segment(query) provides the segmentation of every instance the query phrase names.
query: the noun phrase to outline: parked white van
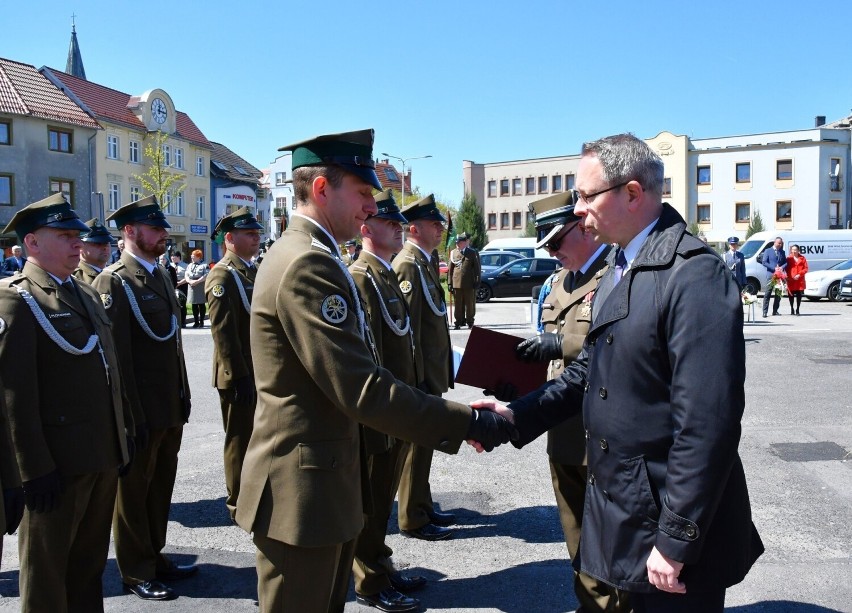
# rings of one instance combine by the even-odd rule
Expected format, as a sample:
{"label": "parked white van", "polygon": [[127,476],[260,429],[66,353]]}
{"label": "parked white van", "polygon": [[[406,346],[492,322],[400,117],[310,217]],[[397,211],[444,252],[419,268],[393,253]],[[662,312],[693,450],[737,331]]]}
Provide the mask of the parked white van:
{"label": "parked white van", "polygon": [[547,258],[551,257],[547,249],[535,249],[536,239],[533,237],[518,237],[516,238],[502,238],[493,240],[486,244],[482,251],[489,251],[498,250],[511,251],[522,254],[525,257],[532,257]]}
{"label": "parked white van", "polygon": [[784,242],[784,250],[789,256],[789,247],[794,244],[799,245],[801,252],[808,261],[809,271],[824,270],[852,257],[852,230],[822,230],[808,231],[783,230],[754,233],[739,249],[745,258],[747,284],[746,290],[754,294],[763,289],[771,274],[760,262],[763,252],[774,244],[775,237],[781,237]]}

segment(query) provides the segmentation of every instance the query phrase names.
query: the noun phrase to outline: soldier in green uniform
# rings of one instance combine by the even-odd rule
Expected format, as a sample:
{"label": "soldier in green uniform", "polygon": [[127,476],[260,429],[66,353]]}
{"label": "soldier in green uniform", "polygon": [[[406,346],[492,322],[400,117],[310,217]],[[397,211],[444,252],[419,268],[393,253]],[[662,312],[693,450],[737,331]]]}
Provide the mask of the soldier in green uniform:
{"label": "soldier in green uniform", "polygon": [[478,252],[470,246],[470,235],[465,232],[456,237],[456,248],[451,251],[448,271],[448,289],[455,297],[454,322],[454,327],[457,331],[461,326],[466,324],[469,328],[473,328],[476,310],[476,290],[480,283],[481,271],[481,266]]}
{"label": "soldier in green uniform", "polygon": [[[125,410],[118,360],[107,316],[96,293],[88,284],[76,282],[71,275],[79,260],[80,232],[88,230],[60,193],[20,209],[4,231],[15,231],[26,246],[29,259],[22,273],[0,282],[0,377],[3,381],[13,445],[25,493],[27,506],[19,531],[21,611],[103,611],[102,577],[108,553],[111,519],[120,467],[129,463],[128,435],[133,433],[133,419]],[[85,382],[85,393],[73,393],[80,390],[81,382]]]}
{"label": "soldier in green uniform", "polygon": [[[0,394],[0,494],[2,494],[2,504],[0,504],[0,560],[2,559],[3,541],[3,534],[13,534],[19,525],[24,512],[25,499],[10,431],[4,394]],[[0,380],[0,390],[5,388]]]}
{"label": "soldier in green uniform", "polygon": [[249,328],[252,294],[257,270],[251,259],[259,252],[261,226],[247,206],[221,218],[211,238],[223,241],[226,250],[224,255],[208,274],[205,284],[206,299],[209,306],[211,330],[214,342],[213,365],[213,385],[218,391],[225,435],[224,452],[224,468],[227,493],[226,503],[231,519],[235,518],[242,466],[253,426],[256,398],[249,334]]}
{"label": "soldier in green uniform", "polygon": [[175,598],[173,590],[162,582],[187,577],[198,571],[195,565],[178,566],[161,552],[165,545],[169,511],[183,429],[190,413],[190,395],[181,341],[179,308],[171,281],[156,259],[165,251],[169,225],[153,195],[120,208],[109,216],[122,232],[125,246],[119,261],[106,268],[94,281],[112,324],[125,388],[133,412],[137,435],[137,460],[119,486],[113,525],[116,559],[125,589],[146,600],[165,600]]}
{"label": "soldier in green uniform", "polygon": [[379,186],[372,155],[373,130],[322,136],[281,148],[292,153],[296,209],[286,231],[267,253],[255,283],[250,328],[252,354],[258,398],[254,428],[244,463],[237,509],[237,523],[252,534],[257,550],[258,595],[262,611],[343,612],[352,569],[355,541],[362,528],[364,506],[370,502],[366,479],[360,478],[363,460],[359,424],[454,454],[464,439],[486,440],[486,450],[510,438],[513,426],[487,412],[472,412],[468,407],[429,396],[396,380],[390,372],[377,365],[377,350],[353,279],[340,257],[337,244],[356,235],[364,220],[378,211],[371,191]]}
{"label": "soldier in green uniform", "polygon": [[[414,359],[414,340],[406,303],[399,287],[399,281],[389,262],[402,246],[402,224],[406,222],[389,189],[376,196],[377,213],[366,220],[360,228],[364,247],[357,261],[349,267],[358,290],[365,304],[365,310],[381,364],[399,380],[414,386],[423,379],[422,368]],[[419,601],[403,594],[426,585],[423,576],[405,576],[395,571],[391,562],[392,550],[385,542],[389,519],[398,487],[404,457],[411,444],[362,425],[362,444],[367,457],[369,486],[372,497],[372,510],[365,517],[365,525],[357,539],[354,568],[356,598],[360,603],[379,607],[382,611],[413,611],[419,609]]]}
{"label": "soldier in green uniform", "polygon": [[[432,194],[406,206],[402,212],[409,222],[408,235],[402,250],[394,260],[393,266],[400,281],[400,288],[408,303],[414,335],[417,362],[423,365],[424,375],[418,386],[421,390],[438,397],[453,386],[453,364],[444,293],[437,273],[431,263],[431,252],[440,244],[446,221],[436,205]],[[404,535],[425,540],[442,540],[451,536],[453,531],[446,527],[454,523],[455,515],[435,510],[429,482],[433,450],[424,446],[412,445],[406,457],[399,488],[398,520],[400,529]]]}
{"label": "soldier in green uniform", "polygon": [[111,256],[111,248],[115,241],[107,228],[101,224],[98,219],[94,218],[84,223],[88,228],[87,232],[81,235],[82,246],[80,250],[80,260],[79,264],[73,273],[74,277],[91,285],[94,280],[107,265]]}
{"label": "soldier in green uniform", "polygon": [[[611,249],[610,245],[599,245],[581,226],[581,218],[574,214],[575,196],[573,190],[533,202],[529,207],[535,214],[535,224],[538,241],[535,248],[545,248],[560,261],[563,268],[555,273],[551,281],[551,292],[542,300],[541,317],[545,332],[518,345],[518,355],[524,361],[550,361],[548,375],[551,380],[560,375],[565,365],[575,359],[580,352],[591,322],[591,301],[600,280],[608,268],[606,260]],[[547,447],[554,491],[569,555],[573,560],[578,553],[587,478],[585,455],[585,432],[580,414],[549,430]],[[631,610],[628,595],[588,575],[574,571],[574,591],[582,611],[624,613]]]}

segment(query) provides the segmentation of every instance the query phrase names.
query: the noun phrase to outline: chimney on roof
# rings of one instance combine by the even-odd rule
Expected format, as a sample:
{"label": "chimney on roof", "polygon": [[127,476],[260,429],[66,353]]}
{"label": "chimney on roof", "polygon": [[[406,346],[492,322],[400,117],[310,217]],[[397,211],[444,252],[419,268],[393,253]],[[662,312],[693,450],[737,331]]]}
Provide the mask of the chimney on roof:
{"label": "chimney on roof", "polygon": [[78,43],[77,38],[74,20],[75,15],[72,15],[72,32],[65,72],[79,78],[86,80],[86,76]]}
{"label": "chimney on roof", "polygon": [[820,127],[826,124],[826,116],[816,116],[815,119],[815,126],[813,127]]}

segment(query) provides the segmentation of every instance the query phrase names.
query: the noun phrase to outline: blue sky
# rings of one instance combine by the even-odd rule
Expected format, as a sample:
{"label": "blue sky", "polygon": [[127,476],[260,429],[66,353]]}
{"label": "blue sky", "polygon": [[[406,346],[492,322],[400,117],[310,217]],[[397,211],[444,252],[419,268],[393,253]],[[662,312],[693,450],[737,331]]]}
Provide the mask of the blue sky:
{"label": "blue sky", "polygon": [[318,134],[375,127],[376,150],[405,158],[430,154],[433,158],[413,161],[413,185],[456,206],[462,199],[462,160],[489,162],[577,153],[583,141],[627,130],[647,139],[664,130],[697,138],[809,128],[816,115],[826,115],[829,121],[851,114],[852,84],[846,65],[852,43],[842,3],[818,4],[831,15],[801,1],[750,2],[616,1],[583,3],[564,0],[494,1],[404,0],[398,3],[306,2],[192,2],[149,0],[144,2],[32,0],[4,5],[0,57],[64,70],[70,37],[70,17],[73,12],[88,79],[134,95],[159,86],[168,91],[178,108],[189,114],[209,139],[222,142],[261,169],[277,156],[277,147]]}

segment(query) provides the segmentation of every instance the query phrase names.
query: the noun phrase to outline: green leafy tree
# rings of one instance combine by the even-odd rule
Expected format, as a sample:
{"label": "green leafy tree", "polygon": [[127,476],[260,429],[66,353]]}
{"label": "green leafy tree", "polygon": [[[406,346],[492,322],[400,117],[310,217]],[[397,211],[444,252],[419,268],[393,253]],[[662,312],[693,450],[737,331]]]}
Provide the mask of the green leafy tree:
{"label": "green leafy tree", "polygon": [[746,240],[754,234],[765,230],[765,226],[764,226],[760,212],[757,210],[751,218],[746,234],[745,238]]}
{"label": "green leafy tree", "polygon": [[691,234],[697,238],[701,240],[706,242],[706,236],[700,226],[697,222],[691,222],[688,226],[687,230]]}
{"label": "green leafy tree", "polygon": [[534,221],[531,220],[527,222],[525,229],[524,237],[536,237],[535,225]]}
{"label": "green leafy tree", "polygon": [[155,195],[162,210],[166,208],[166,194],[170,193],[175,196],[185,189],[186,185],[183,181],[184,175],[170,170],[166,162],[163,150],[169,136],[158,130],[152,137],[154,141],[147,141],[150,135],[146,136],[146,144],[143,154],[148,163],[148,167],[145,173],[131,175],[140,182],[146,195]]}
{"label": "green leafy tree", "polygon": [[471,246],[479,250],[487,243],[487,237],[482,209],[477,204],[476,197],[472,194],[466,194],[462,201],[460,209],[453,219],[454,226],[457,233],[468,232],[471,236]]}

